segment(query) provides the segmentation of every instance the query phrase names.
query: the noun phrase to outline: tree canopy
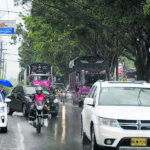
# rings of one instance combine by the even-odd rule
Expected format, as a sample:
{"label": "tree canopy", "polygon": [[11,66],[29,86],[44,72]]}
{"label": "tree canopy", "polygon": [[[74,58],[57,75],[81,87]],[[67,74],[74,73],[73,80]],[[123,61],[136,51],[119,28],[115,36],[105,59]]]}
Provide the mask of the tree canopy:
{"label": "tree canopy", "polygon": [[[125,57],[134,62],[136,67],[138,80],[144,80],[149,81],[150,68],[149,64],[150,58],[149,47],[150,49],[150,21],[149,10],[150,4],[149,0],[93,0],[33,0],[32,5],[31,14],[28,16],[22,16],[25,23],[25,28],[22,26],[18,27],[17,31],[17,36],[22,36],[22,44],[19,50],[20,58],[20,65],[23,67],[29,63],[36,61],[39,62],[45,62],[54,66],[55,70],[58,74],[65,74],[68,70],[68,65],[70,60],[78,56],[85,55],[101,55],[110,60],[110,71],[114,72],[115,66],[118,66],[118,57]],[[23,4],[31,0],[22,0]],[[13,37],[15,41],[16,37]]]}

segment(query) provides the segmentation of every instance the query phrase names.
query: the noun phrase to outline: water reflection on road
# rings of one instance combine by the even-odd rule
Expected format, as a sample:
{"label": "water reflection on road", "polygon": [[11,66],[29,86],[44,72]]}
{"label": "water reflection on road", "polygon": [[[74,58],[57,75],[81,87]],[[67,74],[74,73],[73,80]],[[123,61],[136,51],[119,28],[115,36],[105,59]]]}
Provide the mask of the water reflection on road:
{"label": "water reflection on road", "polygon": [[66,130],[65,132],[66,128],[66,108],[63,104],[62,109],[62,132],[61,143],[65,144],[65,138],[66,134],[65,136]]}

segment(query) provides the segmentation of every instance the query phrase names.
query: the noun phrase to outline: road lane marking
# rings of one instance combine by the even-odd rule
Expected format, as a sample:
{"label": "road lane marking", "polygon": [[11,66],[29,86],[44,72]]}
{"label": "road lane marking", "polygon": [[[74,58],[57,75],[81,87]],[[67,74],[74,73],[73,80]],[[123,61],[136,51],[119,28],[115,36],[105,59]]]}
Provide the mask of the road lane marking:
{"label": "road lane marking", "polygon": [[25,150],[24,143],[24,137],[21,131],[21,124],[20,123],[16,124],[18,125],[19,137],[19,145],[20,143],[19,147],[20,145],[20,150]]}
{"label": "road lane marking", "polygon": [[66,107],[64,106],[62,106],[62,132],[61,143],[64,144],[65,144],[65,140],[66,136],[65,138],[66,134]]}

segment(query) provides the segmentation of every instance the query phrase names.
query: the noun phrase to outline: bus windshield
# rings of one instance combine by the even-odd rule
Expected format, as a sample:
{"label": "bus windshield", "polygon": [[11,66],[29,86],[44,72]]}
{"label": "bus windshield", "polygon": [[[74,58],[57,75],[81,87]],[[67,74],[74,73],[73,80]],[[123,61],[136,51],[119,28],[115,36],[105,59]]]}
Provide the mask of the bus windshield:
{"label": "bus windshield", "polygon": [[90,86],[90,87],[98,80],[105,80],[106,78],[106,74],[85,74],[84,77],[83,82],[83,86]]}
{"label": "bus windshield", "polygon": [[48,81],[49,80],[49,76],[45,76],[35,75],[33,77],[33,81]]}

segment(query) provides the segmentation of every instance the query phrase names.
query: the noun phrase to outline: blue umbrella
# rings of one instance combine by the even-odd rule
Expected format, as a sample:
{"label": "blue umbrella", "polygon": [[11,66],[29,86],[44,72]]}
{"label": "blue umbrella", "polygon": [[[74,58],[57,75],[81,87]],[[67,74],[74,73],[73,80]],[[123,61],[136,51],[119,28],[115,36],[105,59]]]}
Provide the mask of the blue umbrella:
{"label": "blue umbrella", "polygon": [[10,81],[2,79],[0,79],[0,85],[6,86],[9,87],[13,87],[13,86]]}

